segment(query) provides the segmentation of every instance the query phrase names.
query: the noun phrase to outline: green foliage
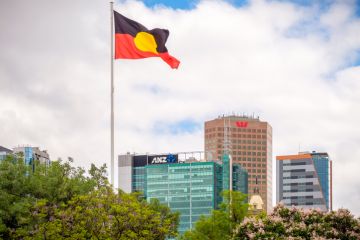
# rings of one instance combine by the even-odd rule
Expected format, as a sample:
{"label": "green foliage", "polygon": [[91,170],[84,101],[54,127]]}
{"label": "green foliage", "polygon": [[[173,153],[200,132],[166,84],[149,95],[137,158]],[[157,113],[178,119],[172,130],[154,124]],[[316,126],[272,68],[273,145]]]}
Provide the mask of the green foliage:
{"label": "green foliage", "polygon": [[270,215],[259,218],[250,217],[245,219],[244,221],[237,226],[232,239],[246,240],[247,239],[302,239],[306,240],[315,239],[336,239],[353,240],[360,239],[360,220],[355,218],[348,210],[341,209],[327,213],[316,210],[304,210],[293,208],[287,208],[279,204]]}
{"label": "green foliage", "polygon": [[99,168],[92,164],[88,177],[82,168],[73,168],[70,162],[54,162],[48,167],[38,163],[33,166],[27,166],[21,158],[10,157],[0,163],[0,239],[144,239],[163,239],[176,236],[179,217],[177,213],[171,213],[168,207],[161,205],[156,201],[149,203],[139,198],[138,194],[127,194],[122,192],[114,193],[106,178],[106,165]]}
{"label": "green foliage", "polygon": [[[145,201],[138,201],[137,196],[133,194],[126,194],[120,191],[117,195],[110,188],[104,187],[93,191],[89,194],[76,196],[65,205],[59,206],[50,206],[45,202],[39,202],[33,209],[33,221],[37,223],[31,234],[26,234],[25,239],[92,239],[139,239],[146,240],[157,239],[162,240],[168,237],[175,237],[177,233],[177,229],[178,215],[173,213],[165,206],[149,204]],[[18,234],[21,235],[21,229]]]}
{"label": "green foliage", "polygon": [[228,191],[224,191],[222,195],[223,195],[223,203],[219,204],[219,209],[213,210],[210,216],[201,216],[199,220],[196,222],[195,229],[185,232],[181,239],[192,240],[210,240],[229,239],[231,236],[234,229],[244,218],[247,214],[248,208],[248,204],[244,202],[246,202],[246,195],[240,192]]}

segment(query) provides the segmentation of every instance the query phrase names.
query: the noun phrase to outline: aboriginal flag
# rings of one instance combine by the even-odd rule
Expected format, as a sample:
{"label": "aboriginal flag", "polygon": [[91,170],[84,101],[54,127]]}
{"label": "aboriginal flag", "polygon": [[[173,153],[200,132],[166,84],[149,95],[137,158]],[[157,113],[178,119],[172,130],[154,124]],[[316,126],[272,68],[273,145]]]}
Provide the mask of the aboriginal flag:
{"label": "aboriginal flag", "polygon": [[149,30],[145,27],[139,23],[127,18],[115,11],[114,10],[115,33],[115,59],[138,59],[152,57],[161,57],[172,68],[178,68],[180,61],[168,54],[167,47],[166,49],[165,44],[169,35],[169,31],[165,29],[161,29],[157,28]]}

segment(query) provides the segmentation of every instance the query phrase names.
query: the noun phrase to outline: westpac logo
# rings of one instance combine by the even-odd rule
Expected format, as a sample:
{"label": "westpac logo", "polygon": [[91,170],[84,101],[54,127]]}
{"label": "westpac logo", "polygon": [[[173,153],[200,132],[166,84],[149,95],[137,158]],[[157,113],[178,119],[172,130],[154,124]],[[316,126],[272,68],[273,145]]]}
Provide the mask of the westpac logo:
{"label": "westpac logo", "polygon": [[242,128],[246,128],[248,126],[248,122],[238,121],[237,120],[236,125],[237,127]]}

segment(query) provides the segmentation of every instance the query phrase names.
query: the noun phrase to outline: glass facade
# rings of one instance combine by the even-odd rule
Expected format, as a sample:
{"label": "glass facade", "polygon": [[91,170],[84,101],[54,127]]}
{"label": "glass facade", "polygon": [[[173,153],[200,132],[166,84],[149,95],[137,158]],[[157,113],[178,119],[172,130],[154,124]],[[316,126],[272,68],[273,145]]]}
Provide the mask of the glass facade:
{"label": "glass facade", "polygon": [[193,227],[195,223],[201,215],[209,215],[212,209],[213,209],[219,204],[217,194],[218,196],[218,187],[215,181],[216,175],[222,174],[218,170],[222,170],[216,166],[219,164],[212,162],[194,162],[196,163],[173,164],[148,165],[145,167],[146,171],[146,179],[145,183],[146,187],[145,196],[149,202],[153,197],[159,199],[161,203],[168,205],[173,211],[180,212],[180,219],[179,232],[181,233]]}
{"label": "glass facade", "polygon": [[146,186],[145,183],[145,171],[146,171],[144,166],[140,167],[133,167],[132,172],[132,192],[140,192],[144,193],[145,191],[144,187]]}
{"label": "glass facade", "polygon": [[233,190],[235,191],[239,191],[243,193],[248,193],[248,175],[247,171],[238,164],[233,164]]}
{"label": "glass facade", "polygon": [[33,156],[33,149],[30,147],[25,147],[24,150],[24,156],[25,164],[29,165],[32,164]]}
{"label": "glass facade", "polygon": [[[131,192],[141,192],[146,200],[157,199],[163,204],[167,205],[172,211],[180,213],[180,221],[178,230],[180,234],[194,227],[196,222],[201,215],[209,215],[214,208],[215,210],[223,200],[221,194],[224,189],[229,189],[230,173],[230,167],[229,156],[222,162],[207,162],[195,160],[191,158],[186,158],[178,157],[175,162],[168,162],[166,155],[134,155],[121,158],[119,181],[121,183]],[[233,189],[247,194],[248,184],[247,171],[238,164],[234,164],[232,168],[233,172]],[[131,179],[131,182],[126,182],[126,179]]]}
{"label": "glass facade", "polygon": [[312,156],[314,164],[318,177],[321,187],[322,192],[323,192],[326,203],[327,208],[329,209],[329,203],[330,189],[329,182],[330,184],[329,175],[330,177],[329,170],[330,169],[328,156],[327,154],[325,155],[314,155]]}
{"label": "glass facade", "polygon": [[229,190],[230,188],[230,156],[227,154],[223,154],[222,159],[223,164],[222,167],[223,185],[223,189],[225,190]]}

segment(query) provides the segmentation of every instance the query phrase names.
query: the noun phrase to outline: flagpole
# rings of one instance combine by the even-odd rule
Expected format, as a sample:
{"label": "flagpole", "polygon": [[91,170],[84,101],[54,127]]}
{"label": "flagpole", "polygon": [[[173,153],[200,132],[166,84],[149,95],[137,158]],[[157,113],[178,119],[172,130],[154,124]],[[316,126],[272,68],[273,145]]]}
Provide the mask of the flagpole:
{"label": "flagpole", "polygon": [[110,53],[111,61],[111,184],[114,188],[114,42],[113,44],[114,38],[113,34],[114,30],[113,27],[114,23],[114,19],[113,18],[114,14],[113,9],[113,2],[110,2],[110,13],[111,27],[110,32],[111,32],[110,36],[111,48],[111,55]]}

